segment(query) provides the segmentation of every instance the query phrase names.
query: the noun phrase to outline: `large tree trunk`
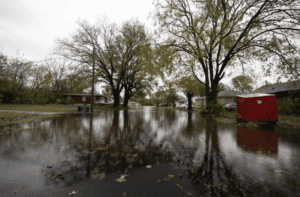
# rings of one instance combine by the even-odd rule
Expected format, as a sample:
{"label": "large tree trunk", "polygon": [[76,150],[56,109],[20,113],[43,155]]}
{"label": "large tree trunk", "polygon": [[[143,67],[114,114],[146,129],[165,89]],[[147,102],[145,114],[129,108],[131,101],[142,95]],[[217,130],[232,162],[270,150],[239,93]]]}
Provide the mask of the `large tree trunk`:
{"label": "large tree trunk", "polygon": [[123,107],[128,107],[128,102],[130,98],[129,94],[125,92],[127,91],[125,89],[124,98]]}
{"label": "large tree trunk", "polygon": [[[208,85],[206,88],[206,109],[208,109],[208,110],[212,108],[212,106],[217,104],[217,84],[215,83],[214,82],[210,90]],[[214,111],[210,111],[213,113],[214,113]]]}
{"label": "large tree trunk", "polygon": [[192,100],[193,94],[191,94],[187,93],[188,103],[188,110],[192,110]]}
{"label": "large tree trunk", "polygon": [[114,99],[114,103],[113,107],[115,107],[115,108],[119,106],[120,104],[120,92],[118,90],[114,90],[113,93]]}

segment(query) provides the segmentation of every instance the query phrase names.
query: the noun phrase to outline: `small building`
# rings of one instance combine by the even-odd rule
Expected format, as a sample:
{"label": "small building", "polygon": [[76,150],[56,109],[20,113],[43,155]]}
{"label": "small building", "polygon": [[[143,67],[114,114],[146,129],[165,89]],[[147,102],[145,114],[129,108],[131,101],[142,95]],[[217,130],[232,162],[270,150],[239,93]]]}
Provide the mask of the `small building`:
{"label": "small building", "polygon": [[236,99],[237,105],[237,120],[240,121],[267,121],[276,123],[278,119],[278,112],[276,98],[275,94],[271,94],[255,93],[256,94],[252,94],[238,95]]}
{"label": "small building", "polygon": [[[92,96],[86,93],[67,93],[69,94],[64,94],[62,95],[64,99],[73,99],[74,101],[74,103],[82,103],[86,102],[87,103],[91,103],[91,100]],[[100,100],[105,102],[106,104],[107,102],[107,97],[103,95],[99,94],[95,94],[95,96],[94,94],[95,100]]]}
{"label": "small building", "polygon": [[183,99],[181,99],[175,102],[175,105],[178,107],[183,107],[183,106],[188,104],[188,100],[185,98]]}
{"label": "small building", "polygon": [[200,104],[205,105],[206,103],[206,97],[202,97],[198,96],[196,97],[194,97],[193,96],[192,101],[194,105],[194,107],[198,108],[202,105]]}
{"label": "small building", "polygon": [[128,105],[135,107],[140,106],[140,103],[132,101],[130,101],[129,100]]}

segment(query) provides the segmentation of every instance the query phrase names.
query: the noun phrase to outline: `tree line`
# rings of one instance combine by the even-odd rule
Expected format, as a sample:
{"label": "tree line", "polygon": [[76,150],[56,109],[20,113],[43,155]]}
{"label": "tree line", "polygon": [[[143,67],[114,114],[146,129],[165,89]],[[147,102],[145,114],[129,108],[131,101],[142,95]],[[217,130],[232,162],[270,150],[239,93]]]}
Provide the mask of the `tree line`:
{"label": "tree line", "polygon": [[1,103],[26,104],[43,104],[65,102],[62,97],[62,93],[75,93],[80,92],[89,87],[88,77],[82,72],[75,72],[69,69],[70,64],[63,60],[59,60],[52,56],[49,57],[39,63],[30,61],[23,58],[17,53],[16,57],[9,57],[1,52],[0,59],[0,95]]}

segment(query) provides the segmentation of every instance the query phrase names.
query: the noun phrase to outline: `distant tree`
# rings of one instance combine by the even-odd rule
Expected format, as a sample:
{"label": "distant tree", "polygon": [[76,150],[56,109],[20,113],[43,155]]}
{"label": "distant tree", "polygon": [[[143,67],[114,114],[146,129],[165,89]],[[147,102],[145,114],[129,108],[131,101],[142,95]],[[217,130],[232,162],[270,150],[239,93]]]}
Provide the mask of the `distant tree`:
{"label": "distant tree", "polygon": [[238,75],[240,76],[237,76],[233,78],[232,79],[232,83],[235,89],[239,91],[246,92],[251,92],[253,90],[253,86],[251,84],[253,83],[252,79],[248,76],[242,75]]}
{"label": "distant tree", "polygon": [[217,92],[218,93],[222,91],[226,91],[231,89],[230,88],[227,84],[226,86],[225,84],[220,82],[218,85]]}
{"label": "distant tree", "polygon": [[204,95],[205,93],[205,87],[197,81],[193,75],[189,75],[191,76],[186,76],[182,77],[177,81],[179,89],[184,92],[187,97],[188,101],[188,110],[192,110],[192,97],[194,97],[196,95],[200,95],[200,94]]}
{"label": "distant tree", "polygon": [[102,92],[102,94],[108,98],[110,101],[113,96],[111,89],[109,85],[105,85],[101,87],[105,88],[104,89]]}
{"label": "distant tree", "polygon": [[53,93],[62,93],[66,91],[66,85],[67,85],[65,80],[66,78],[67,68],[68,66],[66,60],[61,60],[57,57],[52,55],[49,55],[45,58],[44,59],[43,64],[46,69],[43,83],[48,85],[48,86]]}
{"label": "distant tree", "polygon": [[29,102],[31,96],[29,91],[27,91],[27,86],[30,85],[30,79],[32,64],[32,62],[25,59],[19,56],[19,52],[17,52],[17,57],[8,58],[8,57],[2,54],[0,58],[1,64],[0,89],[0,93],[2,96],[1,102],[6,103],[25,103]]}

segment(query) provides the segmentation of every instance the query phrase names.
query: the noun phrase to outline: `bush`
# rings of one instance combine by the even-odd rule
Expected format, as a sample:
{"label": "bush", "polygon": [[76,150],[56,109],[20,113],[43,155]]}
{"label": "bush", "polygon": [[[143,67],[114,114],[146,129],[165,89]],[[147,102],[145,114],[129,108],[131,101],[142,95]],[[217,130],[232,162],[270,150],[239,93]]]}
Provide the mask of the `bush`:
{"label": "bush", "polygon": [[68,104],[70,104],[74,105],[75,103],[73,99],[69,99],[67,100]]}
{"label": "bush", "polygon": [[294,104],[293,100],[289,97],[284,97],[286,98],[278,99],[277,101],[278,109],[278,113],[281,114],[285,115],[289,114],[293,114],[294,110]]}
{"label": "bush", "polygon": [[201,114],[213,114],[218,115],[222,112],[224,111],[223,105],[221,103],[217,102],[217,104],[212,103],[214,102],[209,102],[207,106],[207,109],[205,106],[201,108],[200,113]]}
{"label": "bush", "polygon": [[68,100],[66,99],[61,99],[60,104],[67,105],[68,105]]}
{"label": "bush", "polygon": [[300,99],[298,98],[296,98],[294,103],[293,110],[295,113],[300,114]]}

